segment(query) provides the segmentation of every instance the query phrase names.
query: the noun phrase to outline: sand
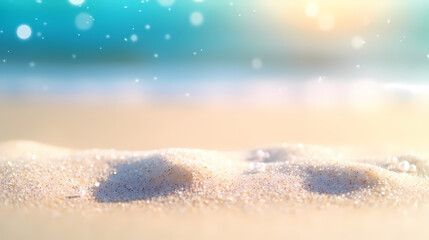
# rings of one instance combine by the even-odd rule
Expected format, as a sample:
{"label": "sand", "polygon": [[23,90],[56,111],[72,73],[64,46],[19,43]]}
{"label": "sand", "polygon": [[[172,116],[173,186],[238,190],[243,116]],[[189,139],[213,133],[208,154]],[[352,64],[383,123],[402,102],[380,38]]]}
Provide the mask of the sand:
{"label": "sand", "polygon": [[[4,100],[0,104],[0,204],[0,239],[56,239],[119,238],[202,239],[235,239],[239,238],[258,239],[270,237],[316,239],[425,239],[429,232],[426,226],[429,221],[428,196],[428,166],[427,123],[429,119],[427,108],[405,105],[386,106],[370,110],[331,108],[245,106],[175,105],[77,103]],[[29,139],[37,141],[9,141],[15,139]]]}
{"label": "sand", "polygon": [[429,171],[429,162],[424,157],[417,155],[406,155],[371,158],[356,158],[352,155],[345,155],[328,148],[298,144],[284,144],[280,146],[239,152],[227,152],[192,149],[168,149],[139,152],[108,150],[96,150],[76,151],[57,148],[31,142],[10,142],[2,145],[0,149],[15,149],[15,154],[10,157],[2,157],[0,164],[2,170],[1,181],[1,199],[7,204],[16,204],[61,205],[74,204],[86,205],[91,204],[103,207],[105,203],[129,203],[134,201],[138,203],[169,205],[191,203],[192,207],[207,204],[213,207],[226,205],[233,207],[264,203],[285,205],[292,204],[304,205],[310,203],[322,206],[327,204],[350,205],[392,205],[405,204],[418,205],[426,201],[425,197],[429,186],[427,179]]}
{"label": "sand", "polygon": [[421,152],[429,154],[429,144],[427,140],[429,116],[428,105],[395,104],[367,109],[355,109],[347,106],[317,107],[294,105],[279,106],[235,103],[221,104],[201,102],[195,99],[190,99],[188,104],[169,102],[139,102],[135,103],[119,102],[103,102],[103,97],[98,101],[78,101],[26,99],[28,100],[0,99],[0,142],[15,140],[31,140],[51,145],[77,149],[93,149],[91,148],[130,150],[136,151],[169,148],[199,148],[213,150],[227,150],[231,151],[252,149],[264,146],[270,146],[285,142],[319,145],[334,147],[345,146],[361,147],[363,156],[378,154],[383,156],[413,152]]}
{"label": "sand", "polygon": [[[32,238],[43,238],[49,235],[58,236],[70,231],[72,237],[106,236],[106,232],[111,232],[110,236],[130,236],[144,234],[148,236],[163,238],[237,237],[255,238],[265,236],[316,237],[323,238],[340,237],[358,230],[361,223],[369,229],[367,235],[376,238],[384,235],[379,231],[392,231],[397,234],[386,234],[394,238],[402,236],[423,236],[424,228],[410,233],[413,224],[421,226],[426,219],[429,190],[429,162],[425,156],[415,154],[378,157],[357,157],[352,151],[340,153],[330,148],[300,144],[281,144],[268,148],[232,152],[174,148],[148,151],[86,150],[82,151],[59,148],[33,142],[20,141],[4,143],[0,146],[0,195],[2,236],[22,238],[29,234],[7,226],[16,225],[33,233]],[[365,237],[365,232],[350,238]],[[249,227],[258,227],[263,229],[243,230]],[[391,224],[398,229],[389,229],[386,224]],[[291,225],[284,229],[279,222]],[[359,222],[368,220],[370,224]],[[130,224],[119,223],[123,220]],[[73,232],[78,226],[80,231]]]}

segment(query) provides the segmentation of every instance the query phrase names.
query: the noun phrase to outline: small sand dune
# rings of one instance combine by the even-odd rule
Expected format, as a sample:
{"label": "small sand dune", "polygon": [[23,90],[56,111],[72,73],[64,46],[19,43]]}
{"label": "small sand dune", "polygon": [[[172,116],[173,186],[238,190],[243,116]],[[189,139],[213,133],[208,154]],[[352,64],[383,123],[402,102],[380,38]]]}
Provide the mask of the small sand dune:
{"label": "small sand dune", "polygon": [[46,159],[46,157],[53,155],[58,157],[60,155],[68,155],[71,151],[70,149],[55,147],[31,141],[10,141],[6,142],[0,144],[0,157],[5,158],[15,158],[29,156],[35,156],[44,157],[41,159]]}
{"label": "small sand dune", "polygon": [[107,208],[112,207],[111,203],[132,204],[133,206],[165,208],[174,206],[211,207],[225,206],[243,208],[259,205],[304,206],[308,204],[319,206],[338,205],[366,206],[371,205],[381,206],[414,205],[424,204],[428,201],[429,183],[428,177],[429,161],[422,156],[408,155],[371,158],[354,158],[352,154],[344,156],[333,150],[321,147],[290,144],[269,148],[243,152],[222,152],[191,149],[168,149],[144,152],[132,152],[109,150],[98,150],[76,151],[57,148],[31,142],[8,142],[0,145],[0,200],[4,205],[30,206],[34,205],[62,208],[69,206]]}

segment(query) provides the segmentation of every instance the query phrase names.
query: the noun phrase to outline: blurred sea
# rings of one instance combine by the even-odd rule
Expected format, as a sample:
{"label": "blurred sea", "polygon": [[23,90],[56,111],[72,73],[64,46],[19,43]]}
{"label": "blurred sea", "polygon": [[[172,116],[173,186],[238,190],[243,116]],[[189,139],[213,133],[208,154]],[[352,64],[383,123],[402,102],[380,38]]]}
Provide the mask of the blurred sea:
{"label": "blurred sea", "polygon": [[429,73],[428,18],[426,10],[429,6],[425,1],[410,1],[404,2],[385,0],[374,3],[368,0],[343,2],[335,0],[317,1],[283,1],[279,0],[255,1],[240,0],[232,1],[179,1],[169,0],[133,1],[129,0],[83,1],[80,5],[73,1],[40,0],[34,1],[5,0],[0,2],[0,98],[36,100],[45,98],[57,101],[125,101],[207,103],[225,103],[278,104],[327,106],[340,104],[374,106],[381,103],[427,103]]}

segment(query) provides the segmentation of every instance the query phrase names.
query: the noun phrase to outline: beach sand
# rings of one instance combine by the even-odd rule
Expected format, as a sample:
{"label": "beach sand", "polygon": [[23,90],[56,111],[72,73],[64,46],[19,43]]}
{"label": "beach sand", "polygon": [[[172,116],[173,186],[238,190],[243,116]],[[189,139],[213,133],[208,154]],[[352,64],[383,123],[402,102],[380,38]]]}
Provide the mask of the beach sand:
{"label": "beach sand", "polygon": [[[364,112],[336,109],[286,108],[250,108],[235,106],[228,107],[120,105],[47,104],[14,102],[1,104],[2,113],[0,156],[0,235],[2,239],[113,238],[133,237],[195,239],[290,237],[294,238],[343,239],[382,238],[401,239],[405,238],[425,239],[429,232],[425,226],[428,221],[429,171],[425,127],[429,114],[423,110],[397,106]],[[29,139],[37,141],[6,141],[12,139]]]}
{"label": "beach sand", "polygon": [[245,150],[287,142],[339,147],[361,148],[364,155],[378,153],[382,155],[414,152],[429,153],[428,135],[429,109],[427,104],[400,103],[394,102],[388,105],[365,108],[353,108],[339,104],[328,107],[314,107],[302,105],[289,105],[225,104],[217,104],[203,101],[199,103],[192,99],[189,103],[161,102],[110,102],[102,98],[92,101],[69,101],[44,99],[5,99],[0,100],[0,142],[15,140],[28,140],[75,149],[87,149],[96,148],[140,151],[174,147],[187,148],[198,148],[212,150]]}

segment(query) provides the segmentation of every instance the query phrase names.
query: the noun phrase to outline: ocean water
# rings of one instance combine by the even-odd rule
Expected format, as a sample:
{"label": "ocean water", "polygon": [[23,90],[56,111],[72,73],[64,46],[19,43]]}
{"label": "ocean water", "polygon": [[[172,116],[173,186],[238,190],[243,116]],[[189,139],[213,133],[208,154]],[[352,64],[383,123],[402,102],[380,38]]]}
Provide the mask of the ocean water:
{"label": "ocean water", "polygon": [[429,86],[422,79],[424,75],[414,74],[410,81],[403,81],[399,76],[391,76],[390,78],[374,77],[378,74],[356,74],[342,73],[333,69],[328,73],[314,70],[298,69],[288,72],[279,69],[259,71],[253,70],[250,65],[231,66],[225,65],[204,66],[177,65],[141,67],[132,64],[119,66],[115,65],[63,66],[38,66],[25,69],[11,67],[4,71],[0,72],[0,91],[2,100],[15,100],[46,101],[88,103],[94,102],[141,103],[149,104],[164,103],[181,103],[195,105],[207,103],[218,105],[235,104],[254,106],[264,105],[271,106],[345,107],[350,109],[375,108],[388,105],[393,106],[424,106],[428,104]]}
{"label": "ocean water", "polygon": [[[404,3],[386,0],[374,7],[370,1],[352,1],[348,4],[333,0],[322,3],[314,3],[305,1],[285,2],[274,0],[264,3],[257,1],[127,1],[119,2],[111,0],[102,3],[87,1],[38,1],[24,2],[11,0],[0,3],[0,92],[2,97],[23,98],[54,96],[58,99],[81,99],[85,96],[101,99],[116,98],[183,100],[184,96],[194,97],[196,103],[207,98],[211,101],[220,101],[231,98],[238,98],[245,102],[253,99],[257,102],[348,102],[342,97],[318,100],[318,96],[346,96],[357,95],[362,99],[371,99],[368,94],[392,95],[401,102],[427,94],[428,62],[426,10],[427,4],[423,1],[411,1]],[[320,24],[324,16],[331,16],[333,23],[327,28]],[[277,95],[289,91],[287,101]],[[317,11],[312,14],[307,11],[312,5]],[[314,83],[323,82],[320,87]]]}

